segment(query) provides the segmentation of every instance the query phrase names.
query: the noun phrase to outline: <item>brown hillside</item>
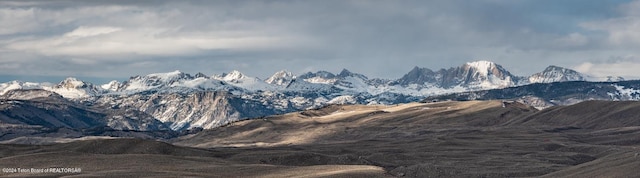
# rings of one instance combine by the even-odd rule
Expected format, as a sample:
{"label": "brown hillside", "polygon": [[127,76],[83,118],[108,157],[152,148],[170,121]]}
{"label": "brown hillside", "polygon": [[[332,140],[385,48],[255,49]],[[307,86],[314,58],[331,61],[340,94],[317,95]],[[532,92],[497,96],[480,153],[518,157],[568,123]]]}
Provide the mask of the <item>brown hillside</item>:
{"label": "brown hillside", "polygon": [[521,119],[517,119],[509,123],[511,125],[544,126],[554,126],[558,127],[571,126],[590,129],[602,129],[623,127],[636,126],[640,126],[640,102],[632,101],[586,101],[574,105],[566,106],[559,106],[546,109],[527,117]]}

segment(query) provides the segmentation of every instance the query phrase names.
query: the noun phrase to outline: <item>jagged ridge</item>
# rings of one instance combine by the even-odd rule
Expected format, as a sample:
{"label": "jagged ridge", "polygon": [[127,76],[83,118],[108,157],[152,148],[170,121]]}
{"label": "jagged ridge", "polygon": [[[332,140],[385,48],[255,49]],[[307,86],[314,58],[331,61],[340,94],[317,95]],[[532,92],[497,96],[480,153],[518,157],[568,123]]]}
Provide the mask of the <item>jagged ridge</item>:
{"label": "jagged ridge", "polygon": [[135,76],[124,82],[113,81],[99,86],[73,78],[69,78],[57,84],[20,82],[16,81],[0,84],[0,95],[12,90],[29,89],[42,89],[59,94],[68,99],[88,105],[93,105],[109,108],[131,108],[147,114],[177,130],[189,129],[198,127],[211,128],[244,119],[320,107],[330,104],[391,104],[418,101],[424,97],[441,94],[518,86],[536,82],[559,82],[585,79],[581,74],[569,69],[551,66],[540,73],[527,77],[515,76],[499,65],[488,61],[468,62],[458,67],[435,71],[425,68],[416,67],[398,80],[371,79],[362,74],[354,73],[346,69],[337,74],[324,71],[306,73],[298,76],[286,71],[280,71],[265,80],[249,76],[237,71],[210,76],[200,73],[192,75],[178,71],[151,74],[143,76]]}

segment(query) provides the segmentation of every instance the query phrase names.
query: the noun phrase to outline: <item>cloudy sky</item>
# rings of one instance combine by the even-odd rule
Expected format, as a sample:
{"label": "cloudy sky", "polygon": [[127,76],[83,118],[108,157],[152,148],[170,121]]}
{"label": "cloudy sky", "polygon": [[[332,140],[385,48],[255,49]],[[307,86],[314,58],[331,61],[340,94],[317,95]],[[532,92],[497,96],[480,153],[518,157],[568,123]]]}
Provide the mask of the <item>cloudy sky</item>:
{"label": "cloudy sky", "polygon": [[99,83],[112,79],[124,80],[131,76],[178,70],[189,73],[202,72],[209,75],[218,74],[236,69],[248,75],[263,78],[283,69],[299,74],[304,72],[322,70],[337,72],[344,68],[373,77],[393,79],[400,77],[415,66],[437,69],[458,66],[468,61],[487,60],[499,63],[516,75],[528,75],[541,71],[548,65],[564,66],[595,76],[617,75],[632,78],[640,76],[640,1],[616,0],[451,0],[358,1],[338,0],[306,1],[112,1],[21,1],[0,1],[0,82],[15,80],[28,80],[56,82],[68,76]]}

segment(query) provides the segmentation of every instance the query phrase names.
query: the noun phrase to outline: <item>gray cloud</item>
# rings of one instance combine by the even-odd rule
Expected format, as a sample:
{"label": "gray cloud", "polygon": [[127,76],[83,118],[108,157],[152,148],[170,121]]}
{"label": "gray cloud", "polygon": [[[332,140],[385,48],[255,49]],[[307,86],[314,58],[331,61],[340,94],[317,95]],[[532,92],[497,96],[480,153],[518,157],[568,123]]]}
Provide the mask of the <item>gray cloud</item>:
{"label": "gray cloud", "polygon": [[[608,71],[592,72],[615,56],[637,56],[640,39],[635,32],[640,3],[624,1],[509,1],[495,0],[473,1],[443,0],[439,1],[6,1],[0,2],[0,52],[0,75],[65,76],[119,78],[155,72],[164,72],[178,69],[187,72],[221,73],[235,69],[263,78],[281,69],[286,69],[296,73],[317,70],[337,72],[343,68],[375,77],[398,78],[414,66],[428,67],[434,69],[456,66],[468,61],[483,59],[497,62],[520,75],[527,75],[541,70],[548,65],[574,66],[585,72],[600,75]],[[630,70],[624,76],[639,75]]]}

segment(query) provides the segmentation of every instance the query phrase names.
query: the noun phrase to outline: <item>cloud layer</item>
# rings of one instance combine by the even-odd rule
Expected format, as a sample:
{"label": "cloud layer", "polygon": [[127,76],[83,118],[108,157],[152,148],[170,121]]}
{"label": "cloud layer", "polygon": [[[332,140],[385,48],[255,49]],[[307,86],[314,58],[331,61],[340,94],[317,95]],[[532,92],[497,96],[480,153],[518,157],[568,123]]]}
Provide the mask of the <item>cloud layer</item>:
{"label": "cloud layer", "polygon": [[414,66],[437,68],[456,66],[468,61],[482,59],[495,61],[520,75],[528,75],[550,65],[573,67],[590,75],[618,75],[629,77],[640,76],[640,72],[633,70],[640,62],[637,58],[640,47],[640,1],[536,1],[532,0],[518,1],[485,0],[480,1],[329,1],[65,1],[0,1],[0,69],[0,75],[64,76],[120,78],[147,73],[179,70],[191,72],[219,73],[237,69],[251,75],[265,78],[273,72],[283,69],[298,73],[314,70],[326,70],[336,72],[343,68],[376,77],[397,78]]}

